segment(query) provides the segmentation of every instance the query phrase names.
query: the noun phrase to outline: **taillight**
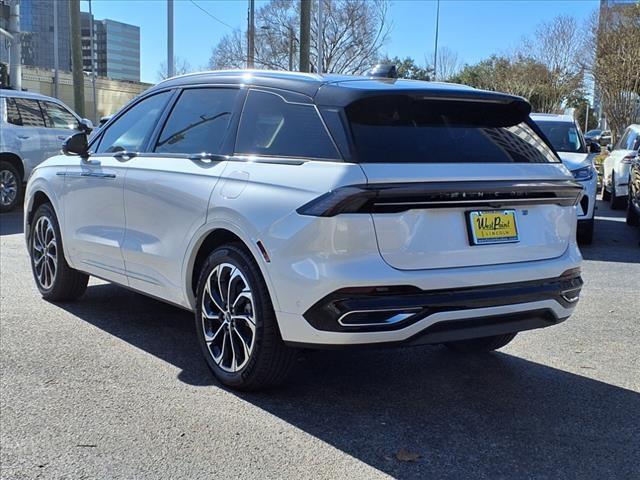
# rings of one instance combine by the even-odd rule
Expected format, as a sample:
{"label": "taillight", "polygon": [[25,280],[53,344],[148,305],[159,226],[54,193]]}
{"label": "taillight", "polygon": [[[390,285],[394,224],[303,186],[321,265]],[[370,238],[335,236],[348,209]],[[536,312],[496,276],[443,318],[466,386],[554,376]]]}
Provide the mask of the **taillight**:
{"label": "taillight", "polygon": [[631,164],[635,157],[635,155],[626,155],[621,161],[622,164]]}

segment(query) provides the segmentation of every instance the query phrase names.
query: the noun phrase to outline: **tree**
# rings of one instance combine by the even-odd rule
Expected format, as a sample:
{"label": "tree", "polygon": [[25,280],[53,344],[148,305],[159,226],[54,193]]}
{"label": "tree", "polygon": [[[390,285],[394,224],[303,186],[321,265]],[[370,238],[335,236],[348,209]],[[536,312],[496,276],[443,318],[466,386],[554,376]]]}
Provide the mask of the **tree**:
{"label": "tree", "polygon": [[[387,21],[388,0],[323,0],[324,25],[323,48],[323,71],[327,72],[351,74],[364,72],[374,64],[379,55],[379,51],[388,38],[390,26]],[[300,4],[299,0],[271,0],[256,11],[255,67],[259,68],[280,70],[297,69],[299,60],[295,54],[299,46],[299,27]],[[212,69],[231,68],[243,68],[246,64],[246,35],[244,31],[236,30],[222,38],[213,49],[209,64]],[[317,3],[312,1],[311,26],[311,70],[317,72]]]}
{"label": "tree", "polygon": [[445,46],[439,48],[437,54],[437,71],[436,73],[438,81],[448,81],[461,71],[461,64],[457,53]]}
{"label": "tree", "polygon": [[379,63],[388,64],[392,64],[396,66],[398,77],[401,78],[417,80],[423,80],[428,81],[433,73],[433,69],[428,66],[422,67],[416,64],[415,60],[409,57],[401,59],[397,56],[393,58],[384,57]]}
{"label": "tree", "polygon": [[602,102],[603,111],[609,123],[614,139],[618,137],[629,124],[640,121],[640,3],[618,4],[601,7],[599,19],[595,14],[591,17],[589,43],[593,56],[587,59],[587,67],[594,79]]}
{"label": "tree", "polygon": [[[174,59],[174,67],[175,75],[182,75],[194,71],[188,61],[176,56]],[[159,81],[163,80],[168,78],[168,71],[166,62],[161,62],[161,63],[157,71],[157,77]]]}

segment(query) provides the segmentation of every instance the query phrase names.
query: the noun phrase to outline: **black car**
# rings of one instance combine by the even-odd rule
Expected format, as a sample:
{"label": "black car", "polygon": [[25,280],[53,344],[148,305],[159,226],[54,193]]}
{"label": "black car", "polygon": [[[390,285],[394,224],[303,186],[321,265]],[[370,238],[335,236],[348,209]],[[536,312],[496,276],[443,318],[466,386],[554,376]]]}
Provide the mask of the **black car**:
{"label": "black car", "polygon": [[602,146],[605,146],[611,143],[611,134],[610,130],[593,129],[586,132],[584,135],[585,140],[589,143],[596,143]]}
{"label": "black car", "polygon": [[630,169],[629,186],[628,190],[629,194],[627,206],[626,224],[633,226],[640,226],[640,148],[631,163]]}

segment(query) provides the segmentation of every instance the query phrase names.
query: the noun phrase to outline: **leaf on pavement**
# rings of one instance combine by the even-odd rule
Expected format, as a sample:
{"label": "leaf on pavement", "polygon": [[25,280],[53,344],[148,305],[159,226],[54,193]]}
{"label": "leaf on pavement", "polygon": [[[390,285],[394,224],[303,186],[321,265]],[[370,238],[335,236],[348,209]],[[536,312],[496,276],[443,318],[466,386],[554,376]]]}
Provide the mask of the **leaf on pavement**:
{"label": "leaf on pavement", "polygon": [[421,458],[421,455],[417,453],[413,452],[411,452],[403,448],[401,448],[395,455],[397,459],[398,460],[404,462],[414,462]]}

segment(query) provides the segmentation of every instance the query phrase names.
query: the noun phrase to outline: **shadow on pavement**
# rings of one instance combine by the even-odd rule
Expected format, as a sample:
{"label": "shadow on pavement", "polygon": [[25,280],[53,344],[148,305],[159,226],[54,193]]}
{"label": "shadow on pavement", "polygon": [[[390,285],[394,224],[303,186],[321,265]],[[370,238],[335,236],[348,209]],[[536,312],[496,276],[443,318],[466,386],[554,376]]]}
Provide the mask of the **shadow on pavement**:
{"label": "shadow on pavement", "polygon": [[597,203],[594,236],[592,245],[580,245],[580,249],[585,260],[630,263],[640,263],[640,229],[626,225],[625,218],[626,210],[612,210],[607,202],[598,199]]}
{"label": "shadow on pavement", "polygon": [[23,219],[23,212],[21,207],[11,212],[5,213],[0,214],[0,236],[16,234],[20,234],[24,232]]}
{"label": "shadow on pavement", "polygon": [[[287,384],[278,389],[258,394],[237,394],[241,398],[355,458],[394,477],[409,478],[468,478],[471,473],[476,478],[631,478],[637,473],[637,461],[640,456],[640,395],[635,392],[502,353],[483,356],[457,356],[440,347],[400,349],[304,352]],[[201,357],[191,314],[109,284],[90,287],[80,302],[61,306],[83,320],[181,369],[178,379],[191,385],[217,385]],[[417,462],[399,462],[393,455],[401,448],[421,455]]]}

